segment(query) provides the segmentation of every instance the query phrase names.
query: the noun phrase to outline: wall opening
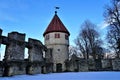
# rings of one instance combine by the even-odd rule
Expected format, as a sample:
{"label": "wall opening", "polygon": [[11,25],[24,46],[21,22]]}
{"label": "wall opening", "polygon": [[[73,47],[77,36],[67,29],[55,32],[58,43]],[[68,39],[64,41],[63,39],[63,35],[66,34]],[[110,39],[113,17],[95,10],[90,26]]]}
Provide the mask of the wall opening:
{"label": "wall opening", "polygon": [[3,61],[5,54],[6,45],[1,44],[0,47],[0,61]]}
{"label": "wall opening", "polygon": [[25,48],[25,50],[24,59],[28,59],[29,54],[28,53],[28,48]]}
{"label": "wall opening", "polygon": [[56,64],[56,72],[62,72],[62,65],[63,64],[60,63]]}

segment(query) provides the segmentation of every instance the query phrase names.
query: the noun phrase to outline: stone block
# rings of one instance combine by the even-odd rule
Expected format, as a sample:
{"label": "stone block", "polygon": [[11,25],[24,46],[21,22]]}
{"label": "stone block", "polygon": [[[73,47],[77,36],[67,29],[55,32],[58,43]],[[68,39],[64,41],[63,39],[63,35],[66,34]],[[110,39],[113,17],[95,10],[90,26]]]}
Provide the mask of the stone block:
{"label": "stone block", "polygon": [[29,74],[38,74],[42,73],[42,67],[41,67],[43,64],[39,62],[29,62],[26,68],[26,73]]}
{"label": "stone block", "polygon": [[53,63],[46,63],[44,67],[43,65],[43,73],[52,73],[53,71]]}
{"label": "stone block", "polygon": [[46,63],[52,63],[53,61],[52,49],[48,49],[45,54],[45,57]]}
{"label": "stone block", "polygon": [[112,66],[111,59],[104,59],[101,61],[102,65],[102,69],[105,70],[112,70]]}
{"label": "stone block", "polygon": [[114,59],[113,58],[112,63],[113,70],[118,71],[120,71],[120,59]]}
{"label": "stone block", "polygon": [[101,59],[95,59],[95,66],[97,71],[98,71],[102,70],[102,66]]}
{"label": "stone block", "polygon": [[8,38],[12,40],[23,41],[24,43],[25,39],[25,34],[24,33],[14,32],[10,32],[12,33],[8,33]]}
{"label": "stone block", "polygon": [[5,76],[11,76],[15,75],[26,74],[26,62],[24,61],[8,61],[3,64],[5,64],[4,75]]}
{"label": "stone block", "polygon": [[81,59],[77,62],[79,63],[78,66],[78,71],[88,71],[88,63],[86,59]]}
{"label": "stone block", "polygon": [[2,61],[0,61],[0,77],[3,76],[4,70],[4,66]]}
{"label": "stone block", "polygon": [[96,70],[95,64],[95,60],[93,59],[89,59],[87,60],[88,62],[88,69],[91,71]]}
{"label": "stone block", "polygon": [[28,56],[29,61],[33,62],[36,61],[43,61],[43,57],[42,44],[39,40],[29,38],[29,42],[28,40],[29,44],[31,44],[31,48],[28,49],[28,50],[29,58]]}
{"label": "stone block", "polygon": [[8,39],[9,43],[10,44],[6,45],[6,48],[4,60],[8,61],[13,60],[24,60],[24,56],[25,44],[25,34],[22,34],[17,32],[13,32],[8,34]]}

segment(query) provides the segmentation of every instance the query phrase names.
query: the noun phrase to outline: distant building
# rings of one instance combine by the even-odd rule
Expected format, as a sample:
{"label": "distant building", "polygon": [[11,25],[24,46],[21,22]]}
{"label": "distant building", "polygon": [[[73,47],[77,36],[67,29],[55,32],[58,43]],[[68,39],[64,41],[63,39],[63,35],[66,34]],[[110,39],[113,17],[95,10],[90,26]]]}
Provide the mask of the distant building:
{"label": "distant building", "polygon": [[60,72],[66,70],[65,63],[65,62],[69,57],[68,53],[69,49],[68,51],[69,43],[69,38],[70,34],[69,32],[60,19],[57,14],[57,12],[55,12],[55,14],[53,18],[45,31],[43,35],[44,37],[44,41],[45,45],[47,48],[52,50],[52,55],[51,53],[52,58],[51,56],[52,60],[51,58],[53,65],[53,71],[56,72]]}

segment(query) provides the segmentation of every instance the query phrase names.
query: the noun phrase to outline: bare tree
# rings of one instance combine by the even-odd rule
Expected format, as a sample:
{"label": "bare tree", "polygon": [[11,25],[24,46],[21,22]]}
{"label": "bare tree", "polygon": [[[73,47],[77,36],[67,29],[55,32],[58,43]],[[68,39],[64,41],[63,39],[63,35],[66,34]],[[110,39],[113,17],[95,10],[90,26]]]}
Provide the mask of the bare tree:
{"label": "bare tree", "polygon": [[81,53],[80,52],[77,47],[71,45],[69,48],[69,56],[70,58],[73,54],[81,58],[83,57]]}
{"label": "bare tree", "polygon": [[76,55],[77,54],[77,50],[76,47],[72,46],[70,46],[69,49],[69,56],[72,56],[70,55],[75,54]]}
{"label": "bare tree", "polygon": [[120,0],[111,0],[112,5],[111,6],[107,5],[105,9],[104,15],[106,22],[110,25],[108,29],[107,38],[109,46],[111,50],[115,50],[113,51],[117,54],[117,58],[119,58],[120,46]]}
{"label": "bare tree", "polygon": [[89,58],[89,55],[92,55],[95,60],[96,58],[96,54],[101,50],[102,50],[101,44],[102,42],[100,39],[99,33],[95,30],[96,25],[87,20],[80,26],[83,27],[80,32],[78,36],[75,40],[75,43],[76,45],[79,49],[81,53],[83,53],[84,58],[87,59]]}

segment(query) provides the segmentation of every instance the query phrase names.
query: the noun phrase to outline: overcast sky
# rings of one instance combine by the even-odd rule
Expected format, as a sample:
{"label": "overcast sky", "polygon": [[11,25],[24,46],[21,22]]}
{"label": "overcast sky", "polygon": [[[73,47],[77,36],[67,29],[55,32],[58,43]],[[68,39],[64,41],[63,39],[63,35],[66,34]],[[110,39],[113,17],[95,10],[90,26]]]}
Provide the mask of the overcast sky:
{"label": "overcast sky", "polygon": [[73,41],[76,37],[77,36],[80,29],[80,25],[86,20],[88,19],[89,20],[95,24],[99,26],[99,31],[103,31],[103,32],[100,33],[104,33],[104,26],[105,27],[103,14],[105,5],[110,3],[110,0],[0,0],[0,28],[3,29],[3,35],[7,35],[8,33],[13,31],[17,31],[21,33],[26,33],[26,41],[28,37],[34,38],[40,40],[44,43],[43,34],[43,33],[49,24],[54,15],[55,8],[53,7],[57,6],[61,8],[58,11],[58,15],[71,34],[70,39],[70,45],[74,45],[74,43]]}

